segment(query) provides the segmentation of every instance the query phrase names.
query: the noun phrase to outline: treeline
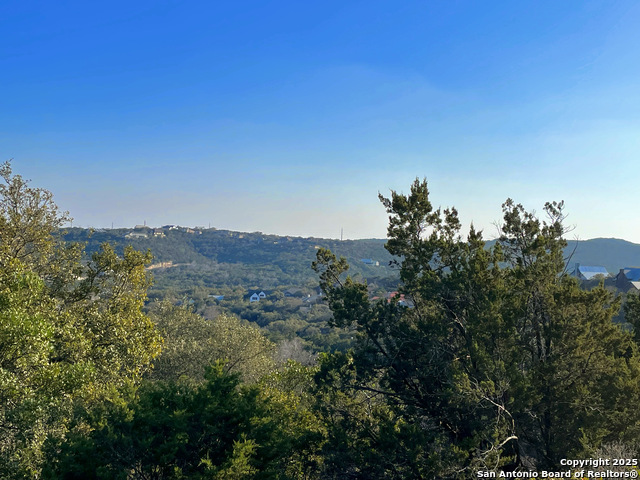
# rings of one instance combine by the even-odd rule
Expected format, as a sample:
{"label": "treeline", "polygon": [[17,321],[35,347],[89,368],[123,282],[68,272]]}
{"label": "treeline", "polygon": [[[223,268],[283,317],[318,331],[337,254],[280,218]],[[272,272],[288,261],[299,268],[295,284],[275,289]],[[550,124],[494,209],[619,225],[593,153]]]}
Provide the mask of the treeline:
{"label": "treeline", "polygon": [[509,200],[505,203],[501,238],[490,249],[473,229],[462,239],[456,209],[433,210],[425,182],[416,181],[407,195],[395,193],[381,200],[389,214],[387,250],[399,261],[400,294],[391,299],[372,300],[369,285],[347,275],[348,261],[321,247],[313,264],[329,313],[325,335],[348,331],[351,347],[315,355],[304,348],[291,325],[281,325],[283,337],[274,343],[256,324],[277,325],[278,319],[246,321],[226,311],[205,319],[191,303],[158,299],[146,304],[150,278],[145,269],[152,256],[125,248],[119,253],[106,244],[86,258],[79,244],[63,242],[55,233],[67,219],[56,207],[49,192],[28,185],[5,164],[0,170],[4,182],[0,187],[0,479],[53,479],[478,479],[478,472],[560,470],[562,458],[636,458],[638,451],[640,380],[640,299],[631,295],[626,304],[626,327],[611,322],[622,300],[602,287],[584,291],[564,271],[563,204],[546,204],[546,222]]}

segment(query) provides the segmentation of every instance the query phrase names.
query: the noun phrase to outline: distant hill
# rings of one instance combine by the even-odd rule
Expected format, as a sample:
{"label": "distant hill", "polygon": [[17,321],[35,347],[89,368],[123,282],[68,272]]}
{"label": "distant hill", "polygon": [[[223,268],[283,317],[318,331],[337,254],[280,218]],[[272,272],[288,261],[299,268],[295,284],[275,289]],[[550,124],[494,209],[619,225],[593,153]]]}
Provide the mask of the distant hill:
{"label": "distant hill", "polygon": [[[364,278],[397,278],[397,270],[388,267],[392,257],[384,248],[385,239],[348,240],[343,241],[328,239],[269,235],[258,232],[250,233],[211,229],[167,230],[161,231],[149,229],[119,229],[91,231],[79,228],[71,228],[65,233],[65,240],[85,243],[88,255],[98,250],[103,242],[111,243],[120,254],[127,244],[139,250],[151,250],[154,256],[154,263],[171,262],[182,266],[169,269],[153,269],[158,283],[162,283],[162,277],[183,277],[186,283],[194,282],[208,286],[230,285],[234,284],[247,287],[257,285],[263,288],[273,288],[283,285],[299,285],[318,280],[310,264],[315,260],[318,247],[330,248],[336,255],[346,257],[351,267],[350,273]],[[206,278],[197,280],[198,276]],[[175,283],[175,278],[169,283]]]}
{"label": "distant hill", "polygon": [[[610,274],[616,275],[620,269],[630,266],[640,266],[640,244],[636,244],[625,240],[612,238],[598,238],[586,240],[568,240],[568,245],[564,251],[564,255],[567,266],[567,272],[572,273],[577,262],[582,265],[599,266],[604,266]],[[487,242],[488,247],[496,243],[495,239]]]}
{"label": "distant hill", "polygon": [[[299,338],[314,352],[350,348],[353,335],[349,330],[336,330],[327,327],[332,314],[318,296],[318,275],[310,268],[319,247],[327,247],[350,263],[350,274],[360,280],[366,280],[371,294],[378,296],[397,289],[399,281],[398,268],[389,264],[393,259],[384,248],[385,240],[375,239],[342,241],[329,239],[268,235],[258,232],[249,233],[210,229],[154,230],[145,228],[92,231],[73,227],[65,235],[65,240],[86,243],[87,255],[97,251],[102,243],[109,242],[120,254],[127,244],[139,250],[151,250],[154,256],[153,284],[149,292],[149,300],[168,299],[179,303],[187,301],[193,309],[206,318],[214,318],[221,313],[229,313],[260,326],[272,340],[277,342]],[[569,243],[564,256],[569,259],[568,273],[573,270],[575,263],[604,266],[614,275],[622,267],[640,264],[640,245],[617,239],[594,239]],[[251,292],[265,291],[267,299],[252,303],[248,300]],[[615,321],[624,321],[620,315]]]}
{"label": "distant hill", "polygon": [[[397,270],[388,266],[392,258],[384,248],[385,239],[347,240],[343,241],[328,239],[270,235],[259,232],[250,233],[211,229],[193,230],[162,230],[162,236],[153,236],[153,229],[119,229],[91,231],[79,228],[70,228],[64,237],[67,241],[86,242],[88,254],[97,251],[103,242],[112,243],[120,253],[126,244],[142,250],[150,249],[154,256],[154,262],[170,262],[189,265],[175,268],[172,272],[154,270],[155,276],[187,274],[192,280],[199,275],[209,276],[204,284],[229,284],[236,282],[240,285],[259,285],[264,288],[305,283],[318,279],[310,266],[319,247],[329,248],[339,256],[345,256],[351,266],[351,274],[367,278],[397,278]],[[625,266],[640,266],[640,245],[611,237],[578,241],[570,241],[565,251],[569,273],[573,270],[575,263],[604,266],[613,275]],[[137,234],[138,238],[129,236],[132,232]]]}
{"label": "distant hill", "polygon": [[632,243],[624,240],[612,238],[598,238],[582,241],[569,241],[569,245],[565,250],[565,259],[570,257],[569,264],[569,271],[573,270],[575,263],[579,263],[583,265],[597,265],[606,267],[609,273],[614,275],[618,273],[620,269],[629,266],[640,266],[640,244]]}

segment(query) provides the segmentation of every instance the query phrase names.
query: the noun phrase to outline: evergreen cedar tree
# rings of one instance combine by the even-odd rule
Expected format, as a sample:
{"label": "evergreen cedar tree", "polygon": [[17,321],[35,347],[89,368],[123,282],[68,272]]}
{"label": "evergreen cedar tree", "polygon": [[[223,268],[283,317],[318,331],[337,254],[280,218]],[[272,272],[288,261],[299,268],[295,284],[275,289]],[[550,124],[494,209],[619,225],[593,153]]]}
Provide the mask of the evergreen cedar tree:
{"label": "evergreen cedar tree", "polygon": [[[509,199],[504,203],[501,236],[493,248],[487,248],[480,233],[471,228],[465,240],[461,236],[461,226],[456,209],[434,209],[430,203],[426,181],[415,180],[408,195],[392,192],[390,198],[379,197],[389,215],[387,250],[396,257],[402,284],[399,292],[411,301],[411,309],[394,302],[368,300],[367,285],[344,277],[349,265],[327,250],[319,250],[314,265],[331,309],[334,327],[355,329],[357,337],[355,349],[348,353],[325,356],[316,377],[319,393],[327,398],[323,413],[329,420],[325,463],[337,478],[426,478],[453,479],[476,478],[478,470],[561,470],[561,458],[590,458],[597,449],[624,442],[633,452],[637,445],[639,421],[640,369],[637,336],[611,321],[620,308],[620,300],[601,286],[590,291],[581,291],[576,280],[565,273],[563,203],[546,203],[546,219],[540,219]],[[627,308],[636,327],[639,300],[632,299]]]}

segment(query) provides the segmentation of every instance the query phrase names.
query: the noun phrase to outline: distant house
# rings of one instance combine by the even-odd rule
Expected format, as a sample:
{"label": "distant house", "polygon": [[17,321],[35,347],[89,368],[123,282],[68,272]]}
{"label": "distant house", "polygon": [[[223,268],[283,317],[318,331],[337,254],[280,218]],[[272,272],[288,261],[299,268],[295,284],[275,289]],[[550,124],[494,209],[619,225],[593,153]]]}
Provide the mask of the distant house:
{"label": "distant house", "polygon": [[314,304],[318,302],[322,299],[322,294],[310,294],[303,298],[303,303],[308,304]]}
{"label": "distant house", "polygon": [[361,260],[364,264],[371,265],[379,265],[379,262],[375,261],[372,259],[361,259]]}
{"label": "distant house", "polygon": [[573,275],[581,280],[590,280],[599,275],[601,275],[604,277],[608,277],[609,273],[604,266],[591,266],[581,265],[577,262],[575,268]]}
{"label": "distant house", "polygon": [[209,293],[208,298],[212,298],[218,301],[220,301],[224,300],[224,295],[220,295],[210,294]]}
{"label": "distant house", "polygon": [[640,267],[626,267],[621,269],[616,278],[616,287],[621,290],[625,292],[633,289],[640,290]]}
{"label": "distant house", "polygon": [[252,302],[256,302],[262,299],[265,299],[266,297],[266,293],[263,291],[259,291],[261,292],[255,292],[250,296],[249,301]]}

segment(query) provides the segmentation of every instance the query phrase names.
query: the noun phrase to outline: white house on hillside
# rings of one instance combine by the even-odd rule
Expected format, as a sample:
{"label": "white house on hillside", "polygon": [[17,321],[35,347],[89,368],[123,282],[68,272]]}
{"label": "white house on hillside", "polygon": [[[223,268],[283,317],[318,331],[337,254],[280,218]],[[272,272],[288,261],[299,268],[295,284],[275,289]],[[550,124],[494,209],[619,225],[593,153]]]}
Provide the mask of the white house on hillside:
{"label": "white house on hillside", "polygon": [[260,291],[260,292],[253,293],[249,299],[250,302],[256,302],[267,297],[264,291]]}

